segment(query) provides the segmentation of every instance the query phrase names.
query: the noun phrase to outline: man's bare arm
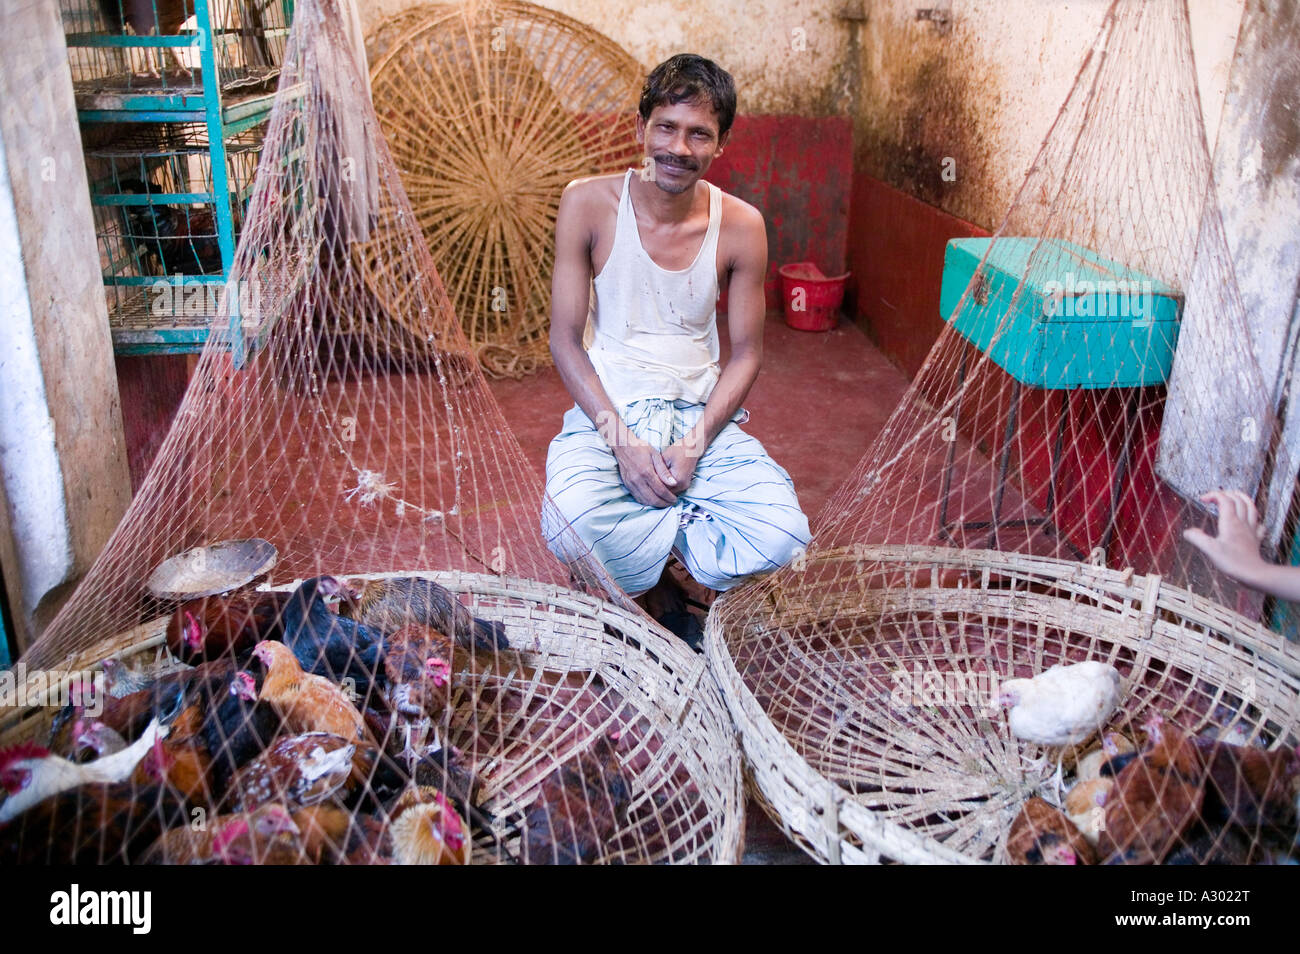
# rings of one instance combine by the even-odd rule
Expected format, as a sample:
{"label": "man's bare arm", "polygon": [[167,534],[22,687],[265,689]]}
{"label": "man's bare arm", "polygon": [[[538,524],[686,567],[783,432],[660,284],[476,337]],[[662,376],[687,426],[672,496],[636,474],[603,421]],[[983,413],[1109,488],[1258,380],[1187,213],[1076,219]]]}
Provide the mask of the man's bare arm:
{"label": "man's bare arm", "polygon": [[649,506],[671,506],[676,497],[665,484],[665,478],[672,479],[667,464],[660,453],[630,431],[617,413],[581,341],[588,316],[592,274],[591,250],[592,246],[591,212],[577,183],[572,183],[563,193],[557,214],[551,315],[550,348],[557,369],[568,391],[578,405],[596,425],[614,452],[624,484],[638,501]]}
{"label": "man's bare arm", "polygon": [[762,360],[762,335],[766,308],[764,291],[767,263],[767,245],[766,232],[761,213],[743,205],[744,216],[739,223],[737,253],[732,263],[728,287],[728,322],[731,354],[696,426],[665,454],[673,471],[675,481],[669,486],[677,493],[684,491],[689,484],[696,463],[716,436],[741,406],[758,374]]}

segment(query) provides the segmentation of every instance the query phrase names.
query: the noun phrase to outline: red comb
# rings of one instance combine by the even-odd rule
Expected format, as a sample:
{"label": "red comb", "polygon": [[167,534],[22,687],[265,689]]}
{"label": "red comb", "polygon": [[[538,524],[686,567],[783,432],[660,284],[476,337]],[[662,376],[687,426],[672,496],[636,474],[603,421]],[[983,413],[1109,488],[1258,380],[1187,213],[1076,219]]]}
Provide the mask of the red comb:
{"label": "red comb", "polygon": [[14,762],[25,759],[43,758],[50,755],[49,750],[37,744],[28,742],[29,743],[20,743],[0,750],[0,769]]}

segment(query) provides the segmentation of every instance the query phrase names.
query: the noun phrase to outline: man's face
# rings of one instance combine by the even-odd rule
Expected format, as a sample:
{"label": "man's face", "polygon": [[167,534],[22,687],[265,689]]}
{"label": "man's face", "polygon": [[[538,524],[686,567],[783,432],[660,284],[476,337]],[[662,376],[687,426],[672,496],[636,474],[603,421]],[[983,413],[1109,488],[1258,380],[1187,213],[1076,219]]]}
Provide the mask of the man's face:
{"label": "man's face", "polygon": [[709,102],[688,102],[658,106],[652,110],[648,121],[637,115],[637,140],[644,145],[644,155],[654,160],[654,182],[663,191],[672,194],[680,194],[692,188],[708,169],[715,157],[721,153],[725,139],[720,137],[717,115]]}

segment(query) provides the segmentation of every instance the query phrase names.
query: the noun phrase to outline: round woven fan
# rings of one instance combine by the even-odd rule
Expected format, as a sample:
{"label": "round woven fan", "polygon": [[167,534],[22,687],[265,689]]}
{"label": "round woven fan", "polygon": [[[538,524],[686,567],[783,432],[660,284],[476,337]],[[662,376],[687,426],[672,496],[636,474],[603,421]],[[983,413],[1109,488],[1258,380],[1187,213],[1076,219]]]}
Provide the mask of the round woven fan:
{"label": "round woven fan", "polygon": [[606,37],[562,14],[522,2],[428,4],[377,25],[371,39],[382,51],[372,65],[373,100],[412,205],[463,328],[489,374],[521,376],[546,360],[553,229],[561,191],[573,178],[621,170],[636,161],[633,116],[643,72],[637,61]]}

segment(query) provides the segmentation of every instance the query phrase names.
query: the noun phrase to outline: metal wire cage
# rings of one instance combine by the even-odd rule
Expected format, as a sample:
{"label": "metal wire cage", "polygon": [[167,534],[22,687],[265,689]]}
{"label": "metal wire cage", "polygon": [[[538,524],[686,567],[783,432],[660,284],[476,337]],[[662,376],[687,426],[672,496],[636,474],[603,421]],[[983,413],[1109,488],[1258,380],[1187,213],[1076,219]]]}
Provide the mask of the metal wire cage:
{"label": "metal wire cage", "polygon": [[262,148],[264,125],[241,131],[225,143],[226,176],[216,178],[205,124],[133,124],[114,142],[86,153],[101,268],[105,282],[110,320],[120,353],[136,345],[169,346],[177,350],[200,347],[206,335],[229,269]]}
{"label": "metal wire cage", "polygon": [[[209,93],[262,85],[278,76],[292,16],[293,0],[60,0],[74,86],[79,98],[147,92]],[[78,105],[114,108],[112,103],[82,103]]]}

